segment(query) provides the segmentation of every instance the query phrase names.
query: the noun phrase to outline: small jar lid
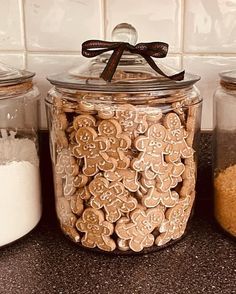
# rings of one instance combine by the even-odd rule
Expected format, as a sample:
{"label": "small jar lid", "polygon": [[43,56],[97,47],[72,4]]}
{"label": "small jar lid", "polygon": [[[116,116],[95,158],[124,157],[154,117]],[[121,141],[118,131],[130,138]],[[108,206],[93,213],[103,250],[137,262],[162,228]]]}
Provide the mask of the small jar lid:
{"label": "small jar lid", "polygon": [[[110,53],[104,53],[95,58],[90,61],[83,64],[66,72],[50,76],[47,79],[54,85],[64,88],[84,90],[88,91],[111,92],[136,92],[151,91],[169,89],[177,89],[187,87],[192,85],[198,81],[200,77],[196,75],[185,73],[184,79],[180,81],[171,80],[161,75],[151,68],[144,58],[140,55],[125,51],[120,60],[111,82],[104,81],[100,76],[108,62],[111,55]],[[136,29],[131,25],[123,22],[115,27],[112,33],[112,38],[113,42],[126,42],[132,45],[136,44],[138,35]],[[174,69],[158,64],[158,67],[168,75],[172,75],[178,72]],[[154,61],[158,63],[158,58]]]}
{"label": "small jar lid", "polygon": [[226,71],[219,73],[219,75],[221,79],[222,80],[227,83],[234,84],[236,85],[236,70],[228,70],[230,71]]}
{"label": "small jar lid", "polygon": [[11,67],[3,63],[0,63],[0,87],[14,85],[22,83],[32,78],[32,77],[36,74],[28,71],[22,70],[21,70]]}

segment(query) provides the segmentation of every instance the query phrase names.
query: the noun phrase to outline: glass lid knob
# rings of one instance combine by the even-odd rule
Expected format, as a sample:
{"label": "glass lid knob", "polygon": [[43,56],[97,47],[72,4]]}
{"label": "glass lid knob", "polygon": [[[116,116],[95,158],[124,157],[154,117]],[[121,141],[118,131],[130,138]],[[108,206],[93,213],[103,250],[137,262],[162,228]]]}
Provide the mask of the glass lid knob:
{"label": "glass lid knob", "polygon": [[131,45],[135,45],[137,41],[138,37],[138,34],[135,28],[131,25],[127,23],[123,23],[119,24],[113,29],[112,34],[112,41],[115,42],[127,42],[131,44]]}

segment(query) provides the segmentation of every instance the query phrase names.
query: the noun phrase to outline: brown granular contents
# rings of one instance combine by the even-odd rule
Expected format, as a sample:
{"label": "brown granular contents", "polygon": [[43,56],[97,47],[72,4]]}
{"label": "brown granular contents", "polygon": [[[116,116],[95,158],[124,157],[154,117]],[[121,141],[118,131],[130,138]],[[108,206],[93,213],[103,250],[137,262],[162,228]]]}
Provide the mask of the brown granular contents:
{"label": "brown granular contents", "polygon": [[236,164],[227,168],[223,171],[218,174],[214,181],[215,191],[215,215],[217,220],[222,227],[228,232],[234,236],[236,236]]}

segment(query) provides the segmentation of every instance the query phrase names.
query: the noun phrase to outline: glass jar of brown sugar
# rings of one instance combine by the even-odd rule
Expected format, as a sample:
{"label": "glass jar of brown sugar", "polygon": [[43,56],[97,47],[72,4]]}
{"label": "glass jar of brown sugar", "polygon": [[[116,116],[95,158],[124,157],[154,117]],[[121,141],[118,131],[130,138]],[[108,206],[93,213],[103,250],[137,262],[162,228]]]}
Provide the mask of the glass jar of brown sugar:
{"label": "glass jar of brown sugar", "polygon": [[[65,73],[49,77],[49,81],[55,86],[49,91],[46,101],[50,138],[51,154],[53,165],[56,207],[58,218],[63,232],[75,242],[84,247],[107,252],[122,253],[145,252],[156,250],[174,242],[184,236],[195,198],[196,168],[196,155],[201,113],[201,98],[194,84],[199,80],[198,76],[188,74],[180,81],[170,79],[151,68],[144,57],[133,52],[137,47],[117,42],[111,47],[119,53],[115,46],[128,46],[130,51],[125,50],[110,82],[105,81],[100,76],[113,57],[106,53],[101,55],[88,64]],[[115,40],[135,41],[136,30],[128,24],[122,24],[114,29]],[[177,71],[165,68],[171,74]]]}
{"label": "glass jar of brown sugar", "polygon": [[215,216],[217,221],[224,230],[236,237],[236,179],[235,181],[236,173],[236,149],[235,145],[236,139],[236,115],[235,117],[236,109],[236,70],[232,71],[222,72],[220,75],[221,80],[218,88],[215,93],[214,101],[215,107],[214,106],[215,114],[214,112],[215,124],[215,156],[214,177],[215,199]]}

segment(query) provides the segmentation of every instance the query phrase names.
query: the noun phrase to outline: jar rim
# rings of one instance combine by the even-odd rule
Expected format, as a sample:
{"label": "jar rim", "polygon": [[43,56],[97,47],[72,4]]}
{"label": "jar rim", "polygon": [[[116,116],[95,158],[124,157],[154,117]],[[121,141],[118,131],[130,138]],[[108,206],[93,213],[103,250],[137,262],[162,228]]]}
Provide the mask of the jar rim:
{"label": "jar rim", "polygon": [[20,71],[22,72],[22,76],[17,77],[13,78],[11,78],[3,80],[0,79],[0,88],[3,87],[7,86],[11,86],[24,83],[28,81],[28,80],[32,80],[32,79],[35,75],[35,73],[27,71]]}
{"label": "jar rim", "polygon": [[20,84],[23,83],[28,80],[32,79],[35,75],[35,74],[36,73],[25,70],[18,69],[10,66],[1,62],[0,63],[0,88],[3,87]]}
{"label": "jar rim", "polygon": [[236,84],[236,70],[229,70],[221,72],[220,71],[219,75],[222,81],[226,82],[227,83]]}
{"label": "jar rim", "polygon": [[6,99],[17,99],[22,96],[20,95],[24,95],[27,93],[36,89],[38,93],[34,98],[35,99],[39,99],[39,92],[37,87],[35,87],[34,82],[33,84],[32,79],[28,79],[28,80],[23,81],[20,83],[15,84],[7,85],[0,87],[0,101],[2,101]]}
{"label": "jar rim", "polygon": [[92,83],[89,83],[89,79],[85,80],[72,79],[69,74],[61,73],[63,74],[58,74],[47,77],[47,80],[53,85],[64,88],[73,89],[84,90],[94,92],[144,92],[164,90],[168,90],[186,88],[194,84],[200,80],[200,76],[188,73],[185,74],[185,79],[181,81],[175,81],[166,79],[164,80],[154,80],[156,79],[136,83],[134,82],[126,82],[124,81],[117,83],[114,82],[110,83],[107,82],[102,84],[98,82],[97,85],[93,79]]}

